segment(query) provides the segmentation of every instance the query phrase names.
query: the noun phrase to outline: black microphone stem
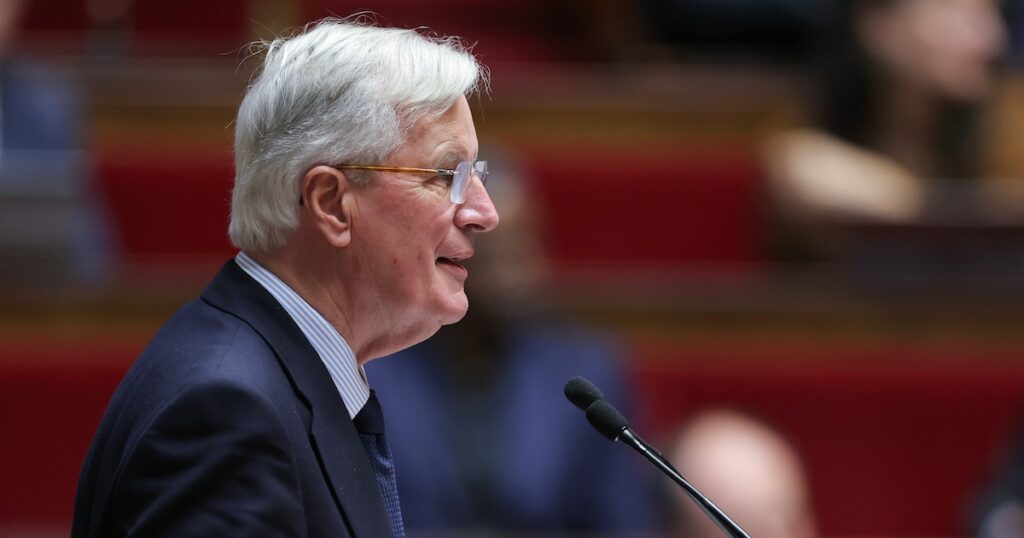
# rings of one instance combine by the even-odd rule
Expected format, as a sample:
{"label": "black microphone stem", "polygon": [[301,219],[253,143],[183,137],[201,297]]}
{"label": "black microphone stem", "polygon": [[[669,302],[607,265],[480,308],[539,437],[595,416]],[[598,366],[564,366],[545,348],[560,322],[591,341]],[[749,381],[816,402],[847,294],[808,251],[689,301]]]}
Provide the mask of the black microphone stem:
{"label": "black microphone stem", "polygon": [[637,451],[666,474],[687,492],[690,496],[711,519],[731,538],[750,538],[748,534],[737,524],[730,519],[725,513],[693,486],[670,464],[652,447],[632,432],[630,428],[625,428],[619,435],[617,439]]}

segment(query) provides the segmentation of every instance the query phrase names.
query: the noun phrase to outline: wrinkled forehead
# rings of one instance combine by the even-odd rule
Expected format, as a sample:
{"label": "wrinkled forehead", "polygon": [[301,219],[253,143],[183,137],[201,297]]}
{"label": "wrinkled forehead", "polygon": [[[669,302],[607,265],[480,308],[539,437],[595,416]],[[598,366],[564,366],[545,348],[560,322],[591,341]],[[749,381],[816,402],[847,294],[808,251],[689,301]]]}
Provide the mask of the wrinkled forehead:
{"label": "wrinkled forehead", "polygon": [[408,131],[405,142],[394,154],[399,155],[414,153],[423,158],[428,158],[436,161],[443,160],[454,161],[446,165],[453,165],[459,161],[476,159],[478,154],[478,142],[471,111],[465,97],[459,97],[453,105],[446,110],[439,113],[427,114],[419,118]]}

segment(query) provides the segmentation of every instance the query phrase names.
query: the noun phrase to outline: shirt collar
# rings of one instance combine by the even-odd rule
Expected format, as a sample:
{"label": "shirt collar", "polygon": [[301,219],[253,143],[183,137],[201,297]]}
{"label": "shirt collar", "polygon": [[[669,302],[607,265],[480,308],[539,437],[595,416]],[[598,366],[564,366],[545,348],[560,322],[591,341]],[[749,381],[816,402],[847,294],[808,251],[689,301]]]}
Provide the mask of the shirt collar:
{"label": "shirt collar", "polygon": [[244,252],[239,252],[235,259],[240,268],[262,285],[281,305],[295,322],[318,354],[328,371],[343,400],[349,415],[352,419],[362,409],[370,395],[369,388],[363,368],[359,366],[353,351],[335,327],[284,282]]}

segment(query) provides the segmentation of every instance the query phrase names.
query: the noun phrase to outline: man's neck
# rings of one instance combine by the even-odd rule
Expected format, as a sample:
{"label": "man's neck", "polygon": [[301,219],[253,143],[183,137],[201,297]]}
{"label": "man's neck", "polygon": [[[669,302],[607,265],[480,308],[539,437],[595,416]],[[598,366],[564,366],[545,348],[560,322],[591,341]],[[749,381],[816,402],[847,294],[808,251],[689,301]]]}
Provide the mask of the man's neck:
{"label": "man's neck", "polygon": [[[365,362],[364,344],[360,342],[357,333],[348,321],[345,311],[344,291],[330,284],[330,280],[323,277],[319,265],[315,261],[299,263],[297,257],[286,249],[272,253],[262,253],[246,252],[247,255],[276,276],[330,323],[350,346],[360,366]],[[302,267],[301,272],[295,268]]]}

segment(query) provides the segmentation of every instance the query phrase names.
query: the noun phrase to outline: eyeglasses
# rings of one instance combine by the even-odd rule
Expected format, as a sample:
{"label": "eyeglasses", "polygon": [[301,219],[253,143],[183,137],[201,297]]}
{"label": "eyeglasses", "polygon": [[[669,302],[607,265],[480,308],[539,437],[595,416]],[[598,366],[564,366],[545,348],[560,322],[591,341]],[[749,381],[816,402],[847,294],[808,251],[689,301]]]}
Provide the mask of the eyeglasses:
{"label": "eyeglasses", "polygon": [[489,172],[486,161],[461,161],[454,170],[448,169],[439,169],[404,167],[361,165],[338,165],[333,167],[339,169],[346,169],[374,171],[431,174],[448,177],[451,183],[450,190],[450,198],[453,203],[460,204],[465,203],[465,194],[473,175],[477,176],[483,185],[486,185]]}

